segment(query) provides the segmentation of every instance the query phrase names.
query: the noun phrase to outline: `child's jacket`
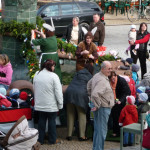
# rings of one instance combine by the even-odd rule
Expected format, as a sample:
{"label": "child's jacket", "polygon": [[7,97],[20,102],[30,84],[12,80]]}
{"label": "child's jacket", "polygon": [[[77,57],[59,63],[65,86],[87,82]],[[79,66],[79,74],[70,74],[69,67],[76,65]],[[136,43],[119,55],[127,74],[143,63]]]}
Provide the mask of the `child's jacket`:
{"label": "child's jacket", "polygon": [[128,105],[130,104],[126,105],[122,110],[119,118],[119,123],[123,123],[123,126],[128,125],[133,123],[137,123],[138,121],[138,113],[135,105]]}

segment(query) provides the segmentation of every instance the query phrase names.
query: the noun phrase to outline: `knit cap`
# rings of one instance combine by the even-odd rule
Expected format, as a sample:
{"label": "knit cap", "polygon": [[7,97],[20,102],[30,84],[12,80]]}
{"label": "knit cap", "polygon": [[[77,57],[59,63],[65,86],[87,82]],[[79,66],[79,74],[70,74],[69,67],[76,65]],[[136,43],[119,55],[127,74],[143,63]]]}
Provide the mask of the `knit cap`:
{"label": "knit cap", "polygon": [[6,92],[7,93],[5,88],[1,87],[0,88],[0,93],[5,96],[6,96]]}
{"label": "knit cap", "polygon": [[136,29],[136,25],[131,25],[131,29]]}
{"label": "knit cap", "polygon": [[146,87],[142,86],[141,86],[137,88],[136,92],[139,93],[145,93],[146,89]]}
{"label": "knit cap", "polygon": [[140,68],[139,65],[135,64],[132,64],[132,71],[134,72],[138,72]]}
{"label": "knit cap", "polygon": [[127,96],[126,99],[128,103],[128,104],[133,105],[134,105],[135,101],[135,97],[133,96]]}
{"label": "knit cap", "polygon": [[19,89],[15,88],[14,88],[12,89],[11,89],[9,93],[9,97],[14,98],[12,99],[17,99],[18,98],[20,93]]}
{"label": "knit cap", "polygon": [[23,90],[20,94],[19,98],[22,100],[26,101],[28,97],[28,94],[25,92]]}
{"label": "knit cap", "polygon": [[139,97],[141,101],[146,102],[148,99],[148,95],[146,93],[143,93],[139,94]]}
{"label": "knit cap", "polygon": [[133,59],[131,58],[127,58],[126,61],[130,64],[134,63],[133,62]]}

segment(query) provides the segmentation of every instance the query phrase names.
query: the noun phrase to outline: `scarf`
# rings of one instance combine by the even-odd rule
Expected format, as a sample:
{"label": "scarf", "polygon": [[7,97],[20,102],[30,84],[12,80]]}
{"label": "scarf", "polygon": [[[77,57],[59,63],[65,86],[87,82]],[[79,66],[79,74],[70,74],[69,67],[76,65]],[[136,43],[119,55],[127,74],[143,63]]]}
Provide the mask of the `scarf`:
{"label": "scarf", "polygon": [[110,82],[110,84],[112,88],[114,94],[114,98],[116,101],[116,91],[117,79],[118,79],[116,75],[115,80],[115,82],[114,83]]}

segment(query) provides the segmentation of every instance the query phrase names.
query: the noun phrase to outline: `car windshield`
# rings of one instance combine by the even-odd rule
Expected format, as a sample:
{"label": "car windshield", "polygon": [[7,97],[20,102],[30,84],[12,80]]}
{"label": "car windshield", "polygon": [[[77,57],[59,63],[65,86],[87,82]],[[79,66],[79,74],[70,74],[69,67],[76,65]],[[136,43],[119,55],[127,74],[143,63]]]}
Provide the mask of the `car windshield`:
{"label": "car windshield", "polygon": [[40,12],[44,7],[45,6],[41,6],[38,10],[37,13],[38,15]]}

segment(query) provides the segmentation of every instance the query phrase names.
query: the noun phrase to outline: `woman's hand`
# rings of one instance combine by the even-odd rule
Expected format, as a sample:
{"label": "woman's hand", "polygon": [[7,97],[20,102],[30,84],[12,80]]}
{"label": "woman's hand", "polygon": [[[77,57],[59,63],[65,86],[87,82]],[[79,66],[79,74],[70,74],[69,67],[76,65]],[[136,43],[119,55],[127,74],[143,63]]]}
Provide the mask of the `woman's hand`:
{"label": "woman's hand", "polygon": [[89,56],[89,58],[94,59],[94,57],[91,53]]}
{"label": "woman's hand", "polygon": [[37,30],[33,30],[38,34],[43,38],[46,38],[45,34]]}
{"label": "woman's hand", "polygon": [[81,52],[81,55],[86,54],[88,55],[89,53],[89,51],[85,50]]}

